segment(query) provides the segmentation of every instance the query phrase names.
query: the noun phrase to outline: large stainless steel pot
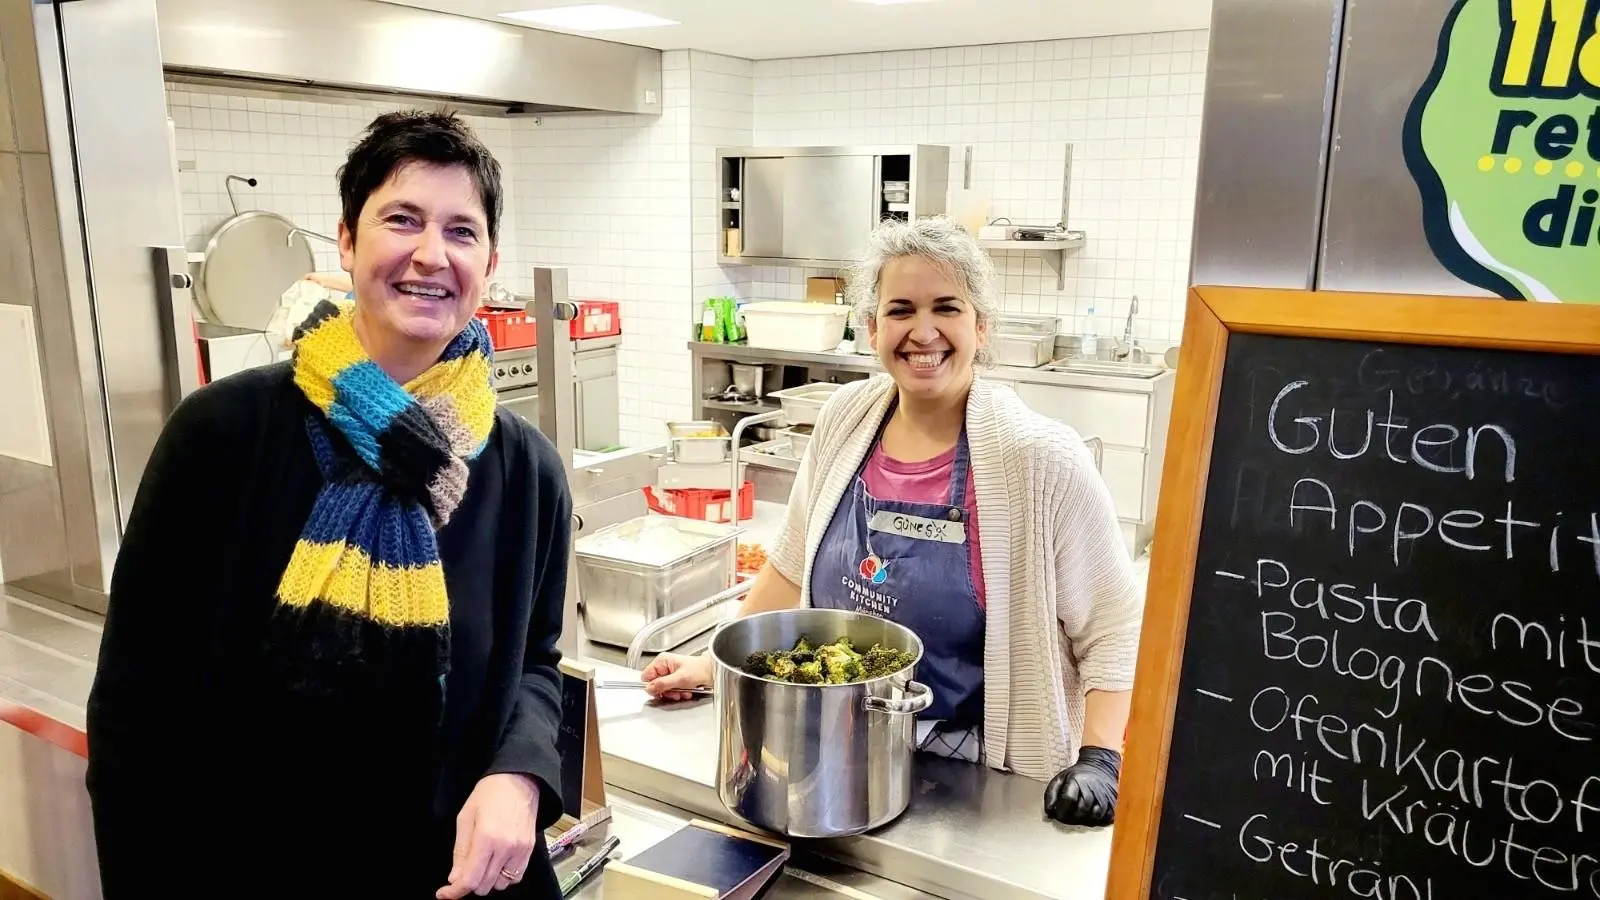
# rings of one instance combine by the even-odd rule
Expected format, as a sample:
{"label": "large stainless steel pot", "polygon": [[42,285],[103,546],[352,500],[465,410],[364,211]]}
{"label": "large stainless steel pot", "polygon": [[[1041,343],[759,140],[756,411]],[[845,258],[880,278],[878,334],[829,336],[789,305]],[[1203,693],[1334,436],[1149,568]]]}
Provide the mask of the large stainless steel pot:
{"label": "large stainless steel pot", "polygon": [[791,609],[752,615],[726,623],[713,638],[709,649],[715,662],[715,703],[720,729],[717,784],[720,800],[732,812],[758,828],[797,838],[826,838],[858,834],[886,824],[902,814],[910,802],[915,715],[930,706],[932,695],[928,687],[911,680],[916,664],[894,675],[849,685],[791,685],[745,675],[739,668],[751,652],[792,647],[800,635],[822,644],[846,635],[862,650],[878,643],[911,652],[919,662],[924,650],[921,641],[905,627],[873,616],[837,610]]}

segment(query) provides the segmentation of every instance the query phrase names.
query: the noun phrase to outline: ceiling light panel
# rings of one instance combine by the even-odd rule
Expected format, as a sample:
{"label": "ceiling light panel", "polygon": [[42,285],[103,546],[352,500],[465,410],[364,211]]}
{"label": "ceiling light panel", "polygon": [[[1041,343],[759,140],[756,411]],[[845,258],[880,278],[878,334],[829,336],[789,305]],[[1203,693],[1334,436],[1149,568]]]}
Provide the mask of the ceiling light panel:
{"label": "ceiling light panel", "polygon": [[679,25],[679,22],[639,11],[601,4],[581,5],[503,13],[499,16],[527,24],[573,31],[602,31]]}

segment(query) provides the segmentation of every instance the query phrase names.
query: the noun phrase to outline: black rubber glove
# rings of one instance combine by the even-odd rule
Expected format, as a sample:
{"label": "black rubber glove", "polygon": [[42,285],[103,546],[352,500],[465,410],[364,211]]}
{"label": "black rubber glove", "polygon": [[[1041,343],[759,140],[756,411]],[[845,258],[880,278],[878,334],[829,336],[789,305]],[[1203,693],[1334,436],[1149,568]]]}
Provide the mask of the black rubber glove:
{"label": "black rubber glove", "polygon": [[1120,752],[1093,746],[1083,746],[1080,751],[1077,763],[1057,774],[1047,786],[1044,796],[1044,807],[1046,816],[1064,824],[1091,826],[1113,825],[1118,794],[1118,784],[1122,758]]}

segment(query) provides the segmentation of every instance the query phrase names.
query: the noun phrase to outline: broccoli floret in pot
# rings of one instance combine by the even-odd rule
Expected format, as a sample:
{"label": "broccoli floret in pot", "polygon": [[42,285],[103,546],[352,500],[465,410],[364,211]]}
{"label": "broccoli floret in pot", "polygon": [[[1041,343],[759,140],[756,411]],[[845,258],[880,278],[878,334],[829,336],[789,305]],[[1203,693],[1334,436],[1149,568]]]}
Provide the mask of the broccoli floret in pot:
{"label": "broccoli floret in pot", "polygon": [[859,680],[862,672],[859,656],[843,641],[821,646],[817,654],[827,684],[844,684]]}
{"label": "broccoli floret in pot", "polygon": [[912,664],[914,657],[910,652],[887,647],[880,644],[875,645],[862,656],[861,666],[864,678],[869,680],[893,674]]}
{"label": "broccoli floret in pot", "polygon": [[770,676],[778,680],[785,681],[792,679],[797,669],[797,665],[789,654],[774,653],[769,657],[770,663]]}
{"label": "broccoli floret in pot", "polygon": [[824,684],[832,685],[847,684],[888,676],[903,670],[915,661],[912,653],[876,644],[864,653],[857,650],[850,638],[842,637],[830,643],[816,645],[808,637],[802,636],[790,650],[758,651],[748,656],[742,669],[746,674],[782,682],[811,685]]}

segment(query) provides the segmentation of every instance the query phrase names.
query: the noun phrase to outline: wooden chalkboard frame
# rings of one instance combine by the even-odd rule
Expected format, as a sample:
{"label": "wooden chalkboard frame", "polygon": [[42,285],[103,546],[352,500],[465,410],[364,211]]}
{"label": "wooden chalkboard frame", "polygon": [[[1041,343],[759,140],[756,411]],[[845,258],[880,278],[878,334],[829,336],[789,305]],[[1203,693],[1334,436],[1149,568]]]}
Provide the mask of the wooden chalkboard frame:
{"label": "wooden chalkboard frame", "polygon": [[1404,345],[1600,355],[1600,306],[1449,297],[1198,286],[1190,288],[1163,477],[1107,889],[1106,900],[1149,900],[1194,579],[1220,389],[1230,334],[1376,341]]}
{"label": "wooden chalkboard frame", "polygon": [[592,814],[606,807],[603,759],[599,739],[599,726],[594,684],[595,668],[568,658],[561,658],[559,668],[563,682],[563,710],[567,707],[568,695],[582,695],[576,704],[583,707],[579,722],[562,722],[580,734],[583,747],[578,772],[562,771],[563,789],[570,779],[578,783],[580,796],[576,803],[571,797],[563,796],[563,815],[554,826],[564,831],[590,818]]}

